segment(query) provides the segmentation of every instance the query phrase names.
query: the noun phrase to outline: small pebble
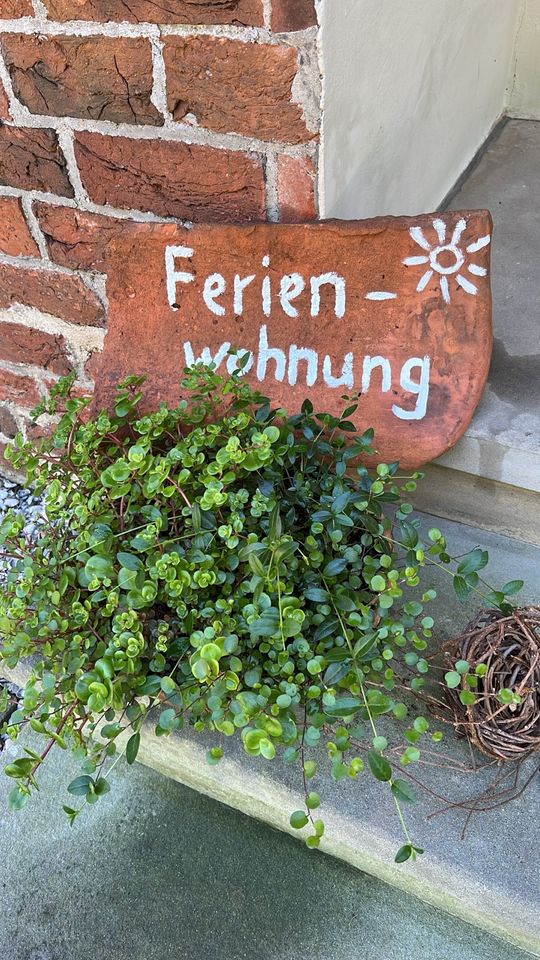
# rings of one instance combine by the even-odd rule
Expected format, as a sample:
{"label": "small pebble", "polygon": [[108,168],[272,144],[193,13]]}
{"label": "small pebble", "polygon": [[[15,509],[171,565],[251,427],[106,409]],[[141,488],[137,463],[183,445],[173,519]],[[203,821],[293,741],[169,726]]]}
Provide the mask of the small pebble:
{"label": "small pebble", "polygon": [[[9,510],[23,514],[27,521],[23,533],[28,539],[35,537],[39,524],[43,522],[44,516],[44,510],[42,501],[33,495],[31,491],[24,488],[18,484],[0,476],[0,523]],[[9,561],[3,560],[0,554],[0,583],[2,579],[2,574],[8,567]]]}

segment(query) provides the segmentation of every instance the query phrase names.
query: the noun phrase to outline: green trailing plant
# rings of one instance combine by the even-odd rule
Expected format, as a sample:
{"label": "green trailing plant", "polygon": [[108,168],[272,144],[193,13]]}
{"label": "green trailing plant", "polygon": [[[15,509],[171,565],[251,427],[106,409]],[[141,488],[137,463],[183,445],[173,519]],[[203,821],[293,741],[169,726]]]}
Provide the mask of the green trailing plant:
{"label": "green trailing plant", "polygon": [[[52,747],[71,748],[82,763],[82,773],[66,788],[73,799],[63,807],[70,819],[109,790],[109,773],[123,756],[129,765],[137,758],[143,721],[152,713],[158,738],[187,727],[215,735],[207,761],[218,764],[231,737],[240,737],[249,756],[298,765],[306,807],[291,814],[291,826],[306,831],[306,844],[317,848],[324,831],[317,784],[324,769],[320,746],[334,780],[355,780],[365,769],[385,787],[403,826],[404,842],[395,859],[400,863],[422,852],[409,834],[402,808],[414,799],[409,783],[388,760],[388,738],[379,731],[380,717],[406,722],[410,710],[401,698],[400,662],[412,673],[408,690],[419,695],[429,669],[425,653],[435,622],[424,610],[437,594],[421,582],[430,563],[448,569],[461,599],[476,590],[504,608],[506,596],[484,588],[478,574],[488,561],[484,550],[452,562],[442,533],[434,528],[424,541],[406,498],[422,475],[401,476],[396,462],[368,470],[361,461],[373,453],[373,430],[359,433],[351,420],[358,403],[345,398],[342,417],[315,413],[309,400],[295,416],[273,408],[236,373],[224,378],[208,367],[197,367],[185,373],[184,398],[173,410],[163,404],[154,413],[140,413],[142,381],[131,377],[120,386],[113,412],[88,415],[89,400],[70,397],[70,381],[62,381],[36,412],[60,416],[54,435],[33,445],[18,437],[10,454],[14,468],[26,471],[27,482],[46,502],[46,519],[30,542],[22,536],[24,519],[9,513],[0,526],[0,547],[8,564],[0,606],[1,659],[11,669],[30,656],[35,662],[20,708],[11,716],[7,730],[14,739],[26,725],[46,740],[41,753],[29,747],[4,770],[16,782],[10,794],[11,807],[22,808],[38,785],[40,770]],[[405,731],[399,769],[419,760],[421,738],[441,739],[426,717],[414,715]],[[450,686],[463,676],[463,663],[447,676]]]}

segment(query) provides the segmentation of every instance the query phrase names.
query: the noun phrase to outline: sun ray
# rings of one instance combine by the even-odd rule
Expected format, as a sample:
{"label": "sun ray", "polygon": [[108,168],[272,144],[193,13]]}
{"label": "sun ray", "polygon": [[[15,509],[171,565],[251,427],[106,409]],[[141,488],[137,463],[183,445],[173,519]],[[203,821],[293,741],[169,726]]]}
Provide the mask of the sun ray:
{"label": "sun ray", "polygon": [[440,285],[444,301],[448,304],[450,301],[450,296],[448,280],[446,276],[441,276],[440,281]]}
{"label": "sun ray", "polygon": [[468,253],[475,253],[482,249],[490,244],[491,240],[491,235],[487,235],[480,238],[472,243],[468,245],[466,249]]}
{"label": "sun ray", "polygon": [[456,246],[459,242],[464,231],[467,225],[466,219],[461,218],[456,225],[452,236],[451,243],[452,246]]}
{"label": "sun ray", "polygon": [[485,277],[487,274],[487,270],[485,267],[472,263],[467,268],[470,273],[476,276],[481,277]]}
{"label": "sun ray", "polygon": [[435,228],[439,242],[441,245],[445,243],[446,239],[446,225],[443,220],[437,218],[433,220],[433,227]]}
{"label": "sun ray", "polygon": [[417,292],[421,292],[425,289],[432,277],[434,272],[433,270],[427,270],[424,274],[420,280],[417,287]]}
{"label": "sun ray", "polygon": [[[415,291],[421,293],[426,289],[433,277],[438,281],[442,298],[446,304],[450,304],[453,290],[450,282],[455,281],[467,294],[477,295],[479,287],[467,277],[487,277],[488,269],[480,264],[471,261],[467,254],[476,253],[491,244],[491,235],[481,236],[465,247],[464,234],[468,226],[467,218],[463,216],[452,226],[441,216],[432,219],[431,226],[437,235],[437,240],[429,241],[424,228],[418,225],[410,228],[409,233],[413,240],[426,253],[406,257],[402,262],[407,267],[419,267],[424,268]],[[386,297],[387,293],[374,291],[367,296],[372,299]],[[449,255],[453,256],[453,262],[449,262]]]}
{"label": "sun ray", "polygon": [[476,295],[478,291],[478,288],[462,275],[458,274],[456,277],[456,281],[462,288],[466,292],[472,295]]}
{"label": "sun ray", "polygon": [[428,241],[425,236],[421,227],[415,226],[410,229],[410,234],[413,240],[423,249],[427,251],[431,251],[432,245]]}
{"label": "sun ray", "polygon": [[429,257],[425,256],[413,256],[405,259],[403,262],[406,266],[415,266],[425,264],[429,262]]}

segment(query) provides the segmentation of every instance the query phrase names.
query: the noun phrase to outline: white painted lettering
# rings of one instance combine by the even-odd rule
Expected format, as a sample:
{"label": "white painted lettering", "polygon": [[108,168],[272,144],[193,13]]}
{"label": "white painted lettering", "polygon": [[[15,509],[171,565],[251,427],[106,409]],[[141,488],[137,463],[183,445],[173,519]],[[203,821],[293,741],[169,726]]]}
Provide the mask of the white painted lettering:
{"label": "white painted lettering", "polygon": [[[268,317],[271,315],[271,281],[269,276],[265,276],[262,283],[262,301],[264,314]],[[270,259],[269,255],[265,255],[262,260],[262,264],[265,268],[270,266]]]}
{"label": "white painted lettering", "polygon": [[283,277],[281,281],[280,296],[280,300],[282,308],[286,315],[292,318],[298,318],[298,310],[291,305],[291,301],[295,299],[302,293],[305,288],[305,280],[299,273],[295,273]]}
{"label": "white painted lettering", "polygon": [[235,275],[234,282],[234,314],[242,317],[244,304],[243,299],[243,292],[249,284],[251,284],[255,279],[255,275],[252,275],[242,278],[238,275]]}
{"label": "white painted lettering", "polygon": [[224,342],[213,357],[209,347],[204,347],[201,352],[200,356],[196,358],[193,351],[191,342],[188,341],[184,343],[184,350],[186,366],[191,368],[197,364],[202,364],[212,366],[217,370],[231,349],[231,344],[228,342]]}
{"label": "white painted lettering", "polygon": [[318,370],[318,354],[314,349],[300,348],[295,345],[291,345],[289,353],[289,362],[288,381],[291,386],[297,385],[298,375],[298,364],[300,360],[306,361],[307,365],[306,382],[306,386],[313,386],[317,380]]}
{"label": "white painted lettering", "polygon": [[165,258],[168,301],[171,308],[175,310],[179,309],[177,302],[177,294],[176,287],[178,283],[182,283],[187,284],[193,282],[195,278],[195,274],[182,271],[177,271],[175,262],[176,258],[183,258],[190,259],[194,254],[194,250],[188,247],[173,245],[168,245],[165,250]]}
{"label": "white painted lettering", "polygon": [[216,315],[221,316],[225,315],[225,308],[216,302],[216,298],[222,295],[226,289],[226,282],[224,277],[219,273],[214,273],[206,278],[204,286],[203,297],[205,303],[209,310]]}
{"label": "white painted lettering", "polygon": [[333,272],[329,272],[316,277],[311,277],[311,317],[319,317],[321,301],[321,287],[326,284],[330,284],[334,286],[335,290],[335,314],[338,318],[342,318],[345,314],[346,302],[346,286],[344,278]]}
{"label": "white painted lettering", "polygon": [[381,367],[382,373],[382,384],[381,386],[382,392],[388,392],[391,388],[391,381],[392,375],[391,366],[389,360],[381,356],[367,356],[364,358],[362,378],[362,393],[367,393],[370,389],[372,373],[375,368]]}
{"label": "white painted lettering", "polygon": [[[422,420],[426,415],[429,390],[431,359],[427,355],[423,359],[416,357],[411,358],[404,363],[399,381],[402,387],[418,397],[414,411],[408,411],[396,405],[392,405],[392,411],[397,418],[404,420]],[[414,381],[411,376],[413,368],[420,368],[420,376],[419,381]]]}
{"label": "white painted lettering", "polygon": [[266,380],[268,360],[274,360],[276,365],[275,378],[278,382],[282,382],[285,376],[286,366],[286,356],[283,350],[269,347],[268,340],[267,329],[267,325],[262,325],[260,330],[259,345],[259,352],[257,368],[257,377],[260,382]]}
{"label": "white painted lettering", "polygon": [[241,377],[245,375],[252,369],[254,362],[254,357],[251,351],[244,349],[239,349],[236,355],[231,355],[227,361],[227,371],[231,374],[240,368],[240,364],[244,357],[248,356],[250,358],[241,366],[240,373]]}
{"label": "white painted lettering", "polygon": [[342,368],[342,372],[340,377],[334,377],[332,373],[332,361],[329,355],[325,355],[323,366],[323,376],[325,384],[331,388],[337,388],[343,386],[353,390],[354,384],[354,372],[353,368],[354,356],[351,352],[345,356]]}

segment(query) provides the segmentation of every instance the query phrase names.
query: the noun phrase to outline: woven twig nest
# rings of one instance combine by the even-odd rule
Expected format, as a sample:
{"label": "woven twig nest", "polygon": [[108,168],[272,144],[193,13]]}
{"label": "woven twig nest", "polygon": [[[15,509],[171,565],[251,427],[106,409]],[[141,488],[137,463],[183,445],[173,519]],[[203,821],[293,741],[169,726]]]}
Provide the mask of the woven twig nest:
{"label": "woven twig nest", "polygon": [[[529,607],[515,610],[511,615],[506,615],[497,610],[484,610],[468,626],[465,632],[446,648],[447,655],[468,661],[472,674],[478,664],[486,664],[487,670],[484,677],[478,679],[476,703],[464,707],[459,698],[460,689],[448,691],[456,719],[473,744],[489,757],[504,761],[519,760],[540,748],[540,607]],[[510,689],[522,698],[521,702],[503,706],[497,696],[502,688]]]}

